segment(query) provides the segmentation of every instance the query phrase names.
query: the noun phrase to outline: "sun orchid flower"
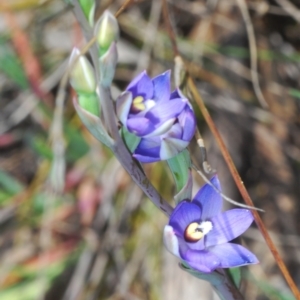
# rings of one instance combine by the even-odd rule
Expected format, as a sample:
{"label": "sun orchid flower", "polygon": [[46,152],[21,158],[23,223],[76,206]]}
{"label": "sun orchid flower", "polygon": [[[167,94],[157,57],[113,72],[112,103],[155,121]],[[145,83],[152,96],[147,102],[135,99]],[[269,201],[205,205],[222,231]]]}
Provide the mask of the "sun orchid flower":
{"label": "sun orchid flower", "polygon": [[177,89],[171,93],[170,90],[170,70],[152,79],[147,74],[145,70],[134,79],[128,86],[125,92],[123,92],[117,100],[117,114],[124,127],[130,132],[141,138],[139,143],[134,151],[133,156],[140,161],[145,163],[169,159],[176,155],[187,147],[195,131],[195,118],[194,113],[188,101],[181,92]]}
{"label": "sun orchid flower", "polygon": [[[170,217],[169,224],[165,226],[164,233],[164,243],[166,247],[170,252],[184,261],[193,269],[205,273],[209,273],[218,268],[228,268],[259,263],[255,255],[240,245],[228,242],[242,234],[251,224],[253,220],[252,211],[245,209],[234,209],[221,213],[222,203],[222,197],[211,185],[205,184],[198,192],[192,201],[188,200],[184,200],[177,205]],[[221,187],[216,175],[211,179],[211,183],[220,191]]]}

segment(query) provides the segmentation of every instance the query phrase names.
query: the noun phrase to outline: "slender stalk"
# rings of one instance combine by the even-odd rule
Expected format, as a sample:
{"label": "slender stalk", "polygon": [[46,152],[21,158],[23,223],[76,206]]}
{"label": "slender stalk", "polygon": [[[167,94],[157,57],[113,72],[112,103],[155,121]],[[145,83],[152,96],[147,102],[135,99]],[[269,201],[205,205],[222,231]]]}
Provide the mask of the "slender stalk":
{"label": "slender stalk", "polygon": [[227,272],[223,269],[218,269],[214,271],[211,273],[201,273],[189,268],[183,264],[180,264],[181,269],[189,273],[193,276],[199,279],[207,281],[211,284],[213,288],[220,298],[222,300],[243,300],[244,298],[243,296],[235,285],[230,277]]}
{"label": "slender stalk", "polygon": [[213,288],[220,298],[222,300],[243,300],[244,298],[241,294],[238,289],[234,287],[234,286],[224,282],[223,284],[217,285],[212,285]]}
{"label": "slender stalk", "polygon": [[119,161],[135,182],[144,192],[155,205],[167,215],[170,216],[173,210],[169,203],[165,201],[149,181],[141,167],[137,163],[132,157],[125,145],[119,134],[115,120],[116,120],[113,104],[110,94],[110,90],[106,88],[100,87],[100,97],[103,97],[105,105],[103,107],[104,115],[106,119],[108,126],[111,130],[115,143],[112,150]]}
{"label": "slender stalk", "polygon": [[220,299],[225,300],[243,300],[244,298],[237,287],[234,284],[229,276],[224,270],[225,269],[220,269],[216,271],[218,272],[218,273],[223,275],[223,279],[221,283],[217,284],[212,284],[213,288],[220,298]]}
{"label": "slender stalk", "polygon": [[[239,174],[227,149],[223,140],[210,115],[200,95],[192,78],[189,76],[187,83],[190,90],[195,100],[201,111],[204,118],[215,138],[218,144],[222,154],[230,171],[237,186],[245,202],[249,206],[254,206],[253,202],[248,193]],[[273,255],[276,262],[284,277],[288,284],[296,299],[300,299],[300,293],[295,283],[289,273],[275,245],[271,239],[269,234],[266,229],[260,216],[256,210],[252,210],[253,215],[256,223],[264,238],[270,250]]]}

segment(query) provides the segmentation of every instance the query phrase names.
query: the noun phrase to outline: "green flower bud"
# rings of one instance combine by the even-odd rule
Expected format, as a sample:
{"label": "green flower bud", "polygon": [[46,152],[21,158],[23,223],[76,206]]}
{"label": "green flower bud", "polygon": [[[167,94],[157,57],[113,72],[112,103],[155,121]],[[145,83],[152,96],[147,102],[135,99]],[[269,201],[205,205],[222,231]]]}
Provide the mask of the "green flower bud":
{"label": "green flower bud", "polygon": [[76,59],[76,61],[72,67],[72,69],[70,73],[70,82],[72,86],[76,91],[78,93],[85,93],[89,94],[94,93],[96,88],[96,84],[94,75],[94,71],[92,66],[85,56],[80,56],[80,51],[76,48],[74,48],[71,55],[70,60],[70,65],[72,65],[74,60]]}
{"label": "green flower bud", "polygon": [[93,27],[94,21],[95,5],[95,1],[93,0],[79,0],[79,3],[81,7],[86,18],[91,26],[92,27]]}
{"label": "green flower bud", "polygon": [[110,46],[113,41],[117,41],[119,38],[119,28],[118,23],[116,19],[109,11],[105,11],[98,21],[97,22],[95,26],[95,35],[97,38],[97,42],[99,45],[99,55],[100,57],[104,54],[106,53]]}
{"label": "green flower bud", "polygon": [[109,87],[112,83],[115,72],[116,66],[118,60],[118,56],[116,44],[117,43],[113,42],[105,54],[99,58],[100,64],[100,70],[101,82],[103,86]]}
{"label": "green flower bud", "polygon": [[100,116],[100,108],[98,96],[96,93],[92,93],[94,94],[78,94],[78,102],[80,106],[80,107],[94,115],[98,117]]}

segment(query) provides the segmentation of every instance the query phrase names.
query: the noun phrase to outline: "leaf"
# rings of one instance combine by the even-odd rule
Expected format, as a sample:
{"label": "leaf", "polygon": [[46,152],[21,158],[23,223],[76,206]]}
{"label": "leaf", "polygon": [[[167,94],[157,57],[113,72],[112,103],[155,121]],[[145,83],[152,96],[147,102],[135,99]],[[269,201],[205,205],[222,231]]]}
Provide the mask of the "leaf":
{"label": "leaf", "polygon": [[191,199],[192,197],[192,186],[193,182],[192,179],[192,175],[191,170],[189,170],[188,179],[185,185],[174,197],[176,204],[177,204],[183,200],[187,199]]}
{"label": "leaf", "polygon": [[121,135],[127,147],[131,153],[133,153],[138,145],[141,139],[141,138],[131,133],[123,126],[121,130]]}
{"label": "leaf", "polygon": [[190,155],[187,149],[185,149],[185,150],[181,152],[176,156],[172,158],[167,160],[170,169],[173,175],[174,180],[176,185],[178,194],[175,197],[176,202],[178,202],[184,199],[191,198],[192,183],[191,178],[190,170],[191,164]]}
{"label": "leaf", "polygon": [[21,192],[24,188],[22,184],[21,184],[15,179],[4,171],[0,170],[0,184],[6,192],[7,192],[13,195]]}
{"label": "leaf", "polygon": [[290,95],[296,98],[300,99],[300,91],[296,89],[290,88],[288,91],[289,95]]}
{"label": "leaf", "polygon": [[20,295],[22,295],[22,300],[27,300],[38,299],[42,297],[45,293],[49,287],[49,282],[48,282],[42,278],[38,278],[38,279],[31,280],[15,286],[9,289],[0,292],[0,294],[1,300],[15,300],[20,299]]}
{"label": "leaf", "polygon": [[229,268],[228,271],[229,275],[231,278],[236,287],[239,288],[240,286],[242,277],[241,270],[240,268]]}
{"label": "leaf", "polygon": [[112,148],[114,143],[112,139],[108,134],[102,123],[101,119],[93,115],[79,106],[77,101],[75,97],[73,102],[76,110],[81,120],[94,137],[105,145],[110,148]]}
{"label": "leaf", "polygon": [[1,49],[0,54],[0,71],[1,71],[11,79],[23,89],[27,89],[29,85],[24,71],[20,62],[18,58],[14,53],[12,49],[5,44],[7,41],[4,39],[0,39],[0,45]]}
{"label": "leaf", "polygon": [[100,116],[100,108],[99,99],[96,93],[92,93],[90,94],[86,93],[82,93],[78,92],[78,100],[79,104],[83,109],[96,116],[96,117]]}

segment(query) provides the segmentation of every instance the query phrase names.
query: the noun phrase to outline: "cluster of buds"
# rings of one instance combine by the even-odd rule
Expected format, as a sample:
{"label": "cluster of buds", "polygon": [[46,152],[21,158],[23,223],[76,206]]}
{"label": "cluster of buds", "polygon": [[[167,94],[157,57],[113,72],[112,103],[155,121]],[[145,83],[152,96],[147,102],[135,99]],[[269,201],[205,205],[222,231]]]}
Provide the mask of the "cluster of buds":
{"label": "cluster of buds", "polygon": [[[71,73],[70,74],[70,82],[78,96],[78,102],[81,108],[96,116],[100,116],[100,109],[99,96],[96,88],[97,86],[94,69],[88,59],[84,55],[80,55],[80,51],[74,47],[70,60]],[[98,55],[99,57],[100,79],[103,86],[110,86],[114,76],[115,68],[118,59],[117,55],[116,42],[119,37],[119,30],[117,22],[113,15],[109,11],[105,11],[104,13],[95,25],[95,34],[97,41],[99,51]],[[94,6],[90,5],[92,1],[82,1],[87,5],[82,7],[87,9],[83,10],[87,18],[91,18],[93,15]]]}

